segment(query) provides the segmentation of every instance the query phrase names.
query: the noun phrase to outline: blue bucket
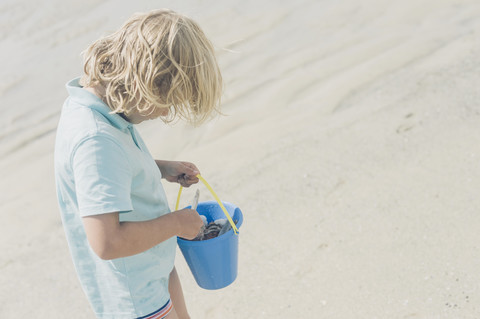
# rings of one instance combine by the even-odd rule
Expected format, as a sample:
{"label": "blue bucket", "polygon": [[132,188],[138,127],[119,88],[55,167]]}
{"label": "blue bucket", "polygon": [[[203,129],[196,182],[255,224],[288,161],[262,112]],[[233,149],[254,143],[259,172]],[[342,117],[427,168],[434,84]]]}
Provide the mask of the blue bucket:
{"label": "blue bucket", "polygon": [[[215,238],[199,241],[191,241],[177,237],[177,241],[181,251],[198,285],[202,288],[210,290],[220,289],[226,287],[236,280],[238,269],[238,234],[234,233],[232,228],[229,231]],[[226,217],[219,204],[215,201],[206,201],[198,204],[197,209],[198,213],[206,217],[208,223],[218,219],[225,219]],[[243,221],[243,215],[240,209],[231,203],[221,201],[233,220],[238,221],[236,225],[238,229]]]}

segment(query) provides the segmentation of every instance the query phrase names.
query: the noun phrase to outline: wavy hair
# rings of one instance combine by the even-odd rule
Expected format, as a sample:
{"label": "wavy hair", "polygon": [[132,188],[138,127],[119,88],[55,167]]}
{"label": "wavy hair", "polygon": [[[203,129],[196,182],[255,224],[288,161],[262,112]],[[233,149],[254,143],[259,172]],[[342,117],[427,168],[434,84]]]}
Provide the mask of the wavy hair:
{"label": "wavy hair", "polygon": [[101,85],[105,90],[104,99],[114,113],[123,113],[128,116],[134,109],[143,115],[150,115],[158,108],[169,108],[168,115],[160,117],[167,123],[180,117],[195,125],[203,122],[215,113],[219,113],[219,107],[223,86],[222,77],[215,56],[214,47],[196,22],[189,18],[170,10],[164,9],[133,15],[119,30],[94,42],[84,53],[84,74],[80,82],[82,86],[92,86]]}

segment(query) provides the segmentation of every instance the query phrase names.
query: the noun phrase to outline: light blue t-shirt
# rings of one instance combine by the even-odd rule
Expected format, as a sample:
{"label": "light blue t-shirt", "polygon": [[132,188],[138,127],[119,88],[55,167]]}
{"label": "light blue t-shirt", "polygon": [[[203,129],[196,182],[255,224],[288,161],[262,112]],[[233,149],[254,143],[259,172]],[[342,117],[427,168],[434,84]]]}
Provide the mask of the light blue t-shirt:
{"label": "light blue t-shirt", "polygon": [[169,273],[173,270],[177,239],[173,237],[142,253],[133,256],[106,261],[99,258],[93,251],[88,243],[81,217],[114,212],[120,212],[120,221],[141,221],[154,219],[170,212],[165,194],[161,182],[161,174],[146,146],[135,128],[118,114],[110,114],[111,110],[102,100],[79,85],[77,78],[66,84],[69,96],[64,104],[57,131],[55,150],[55,171],[57,194],[64,227],[75,267],[82,286],[98,318],[136,318],[153,312],[163,306],[169,299],[168,286]]}

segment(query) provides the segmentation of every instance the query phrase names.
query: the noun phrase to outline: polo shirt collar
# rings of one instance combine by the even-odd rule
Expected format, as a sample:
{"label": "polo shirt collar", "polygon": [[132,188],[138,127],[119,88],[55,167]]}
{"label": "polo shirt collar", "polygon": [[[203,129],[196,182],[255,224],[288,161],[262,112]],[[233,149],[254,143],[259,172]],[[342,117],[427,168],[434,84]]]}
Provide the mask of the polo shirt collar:
{"label": "polo shirt collar", "polygon": [[101,99],[94,94],[84,89],[79,83],[80,78],[75,78],[67,83],[66,87],[70,97],[79,104],[92,109],[102,114],[105,118],[109,120],[113,126],[121,130],[132,128],[132,124],[126,120],[121,116],[117,113],[111,113],[112,111]]}

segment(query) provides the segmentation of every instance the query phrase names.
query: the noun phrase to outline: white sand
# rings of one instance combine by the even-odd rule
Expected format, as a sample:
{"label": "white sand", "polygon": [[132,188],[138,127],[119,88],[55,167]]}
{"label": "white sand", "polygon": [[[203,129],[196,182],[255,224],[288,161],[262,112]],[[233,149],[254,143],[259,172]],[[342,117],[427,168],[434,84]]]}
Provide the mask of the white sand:
{"label": "white sand", "polygon": [[[233,285],[220,291],[207,291],[197,287],[180,253],[177,262],[192,318],[478,318],[480,313],[480,166],[480,2],[472,0],[340,1],[162,1],[160,6],[175,9],[196,18],[218,48],[226,86],[223,109],[228,116],[221,117],[198,129],[164,126],[160,121],[143,124],[139,127],[156,158],[192,160],[222,198],[236,204],[244,211],[245,221],[241,229],[239,277]],[[55,127],[66,92],[63,84],[81,73],[80,52],[97,37],[119,27],[131,13],[159,7],[158,1],[59,1],[3,0],[0,4],[0,107],[2,111],[0,137],[1,204],[0,248],[0,318],[93,318],[92,313],[76,278],[65,241],[55,197],[52,160]],[[165,185],[173,206],[178,187]],[[211,199],[201,186],[203,199]]]}

